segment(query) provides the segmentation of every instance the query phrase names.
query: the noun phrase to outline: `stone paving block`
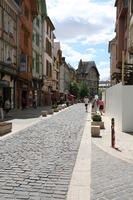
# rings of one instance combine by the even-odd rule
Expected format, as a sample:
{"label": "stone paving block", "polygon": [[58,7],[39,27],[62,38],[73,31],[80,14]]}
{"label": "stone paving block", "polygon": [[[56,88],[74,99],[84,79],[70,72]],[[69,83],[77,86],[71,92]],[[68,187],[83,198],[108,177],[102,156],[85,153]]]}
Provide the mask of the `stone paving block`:
{"label": "stone paving block", "polygon": [[92,143],[92,160],[91,187],[91,200],[97,200],[101,199],[108,200],[128,200],[132,199],[133,189],[132,185],[133,175],[133,166],[132,164],[116,158],[109,154],[105,152],[98,147]]}
{"label": "stone paving block", "polygon": [[[25,198],[30,198],[27,200],[34,198],[38,198],[40,197],[34,196],[37,192],[42,200],[55,200],[57,196],[61,199],[65,198],[67,193],[77,154],[82,136],[86,115],[83,108],[83,104],[78,104],[68,109],[66,109],[56,115],[51,116],[50,118],[46,118],[32,126],[9,137],[4,140],[0,140],[0,163],[3,163],[3,157],[4,159],[4,164],[0,165],[3,169],[0,169],[0,185],[7,187],[12,190],[2,190],[0,186],[0,194],[1,195],[11,195],[16,194],[21,199],[23,194]],[[29,194],[31,196],[25,196]],[[55,194],[55,197],[52,195]]]}

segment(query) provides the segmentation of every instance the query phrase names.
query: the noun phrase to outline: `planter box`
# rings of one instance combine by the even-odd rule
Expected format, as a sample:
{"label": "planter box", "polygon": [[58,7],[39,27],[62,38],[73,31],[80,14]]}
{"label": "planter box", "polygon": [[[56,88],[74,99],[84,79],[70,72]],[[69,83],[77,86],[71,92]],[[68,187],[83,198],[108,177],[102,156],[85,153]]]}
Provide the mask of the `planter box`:
{"label": "planter box", "polygon": [[92,108],[92,112],[95,112],[96,114],[97,110],[93,108]]}
{"label": "planter box", "polygon": [[49,114],[53,114],[54,113],[54,109],[50,109],[48,113]]}
{"label": "planter box", "polygon": [[47,111],[42,111],[42,117],[47,117]]}
{"label": "planter box", "polygon": [[12,123],[6,122],[0,122],[0,136],[1,136],[10,132],[11,132],[12,128]]}
{"label": "planter box", "polygon": [[58,110],[62,110],[62,106],[58,106]]}
{"label": "planter box", "polygon": [[100,135],[100,126],[91,126],[91,136],[94,137],[99,137]]}
{"label": "planter box", "polygon": [[100,126],[100,129],[105,129],[104,124],[104,122],[100,121],[102,122],[96,122],[95,121],[91,122],[91,125],[94,126]]}
{"label": "planter box", "polygon": [[60,109],[56,108],[55,107],[54,112],[59,112],[59,110]]}

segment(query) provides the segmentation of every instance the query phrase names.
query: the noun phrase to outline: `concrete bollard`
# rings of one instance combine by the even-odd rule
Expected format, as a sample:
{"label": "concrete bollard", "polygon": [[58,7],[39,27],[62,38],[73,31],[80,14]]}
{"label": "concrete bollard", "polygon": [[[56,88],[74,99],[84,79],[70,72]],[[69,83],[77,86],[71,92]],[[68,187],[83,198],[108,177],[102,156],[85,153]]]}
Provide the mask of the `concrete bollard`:
{"label": "concrete bollard", "polygon": [[47,111],[42,111],[41,114],[42,112],[42,117],[47,117]]}

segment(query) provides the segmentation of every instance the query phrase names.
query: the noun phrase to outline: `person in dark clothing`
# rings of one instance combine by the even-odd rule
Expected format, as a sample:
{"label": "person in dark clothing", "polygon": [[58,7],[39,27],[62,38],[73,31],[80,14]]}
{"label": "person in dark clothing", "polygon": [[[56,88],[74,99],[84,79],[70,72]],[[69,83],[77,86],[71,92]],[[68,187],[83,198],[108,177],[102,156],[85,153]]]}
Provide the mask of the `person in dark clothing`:
{"label": "person in dark clothing", "polygon": [[3,105],[2,97],[0,97],[0,110],[1,118],[3,121],[4,118]]}

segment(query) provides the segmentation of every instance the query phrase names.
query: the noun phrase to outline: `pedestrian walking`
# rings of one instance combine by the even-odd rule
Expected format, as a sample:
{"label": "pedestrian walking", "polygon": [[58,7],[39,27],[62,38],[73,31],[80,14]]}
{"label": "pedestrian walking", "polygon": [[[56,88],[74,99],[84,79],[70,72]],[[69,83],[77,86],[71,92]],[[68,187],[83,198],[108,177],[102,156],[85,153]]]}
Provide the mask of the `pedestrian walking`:
{"label": "pedestrian walking", "polygon": [[24,97],[22,97],[22,103],[21,101],[22,109],[24,109],[26,105],[26,101]]}
{"label": "pedestrian walking", "polygon": [[103,115],[104,105],[104,103],[101,98],[99,101],[99,110],[101,115]]}
{"label": "pedestrian walking", "polygon": [[84,98],[85,108],[87,113],[88,111],[88,109],[89,99],[86,95]]}
{"label": "pedestrian walking", "polygon": [[92,109],[96,112],[97,112],[98,104],[98,100],[94,98],[92,102]]}
{"label": "pedestrian walking", "polygon": [[34,96],[33,101],[33,108],[37,108],[37,96]]}
{"label": "pedestrian walking", "polygon": [[0,108],[1,120],[4,120],[4,116],[3,105],[2,97],[0,97]]}
{"label": "pedestrian walking", "polygon": [[9,99],[10,98],[6,98],[6,100],[4,104],[4,109],[6,114],[8,114],[10,110],[11,106]]}

